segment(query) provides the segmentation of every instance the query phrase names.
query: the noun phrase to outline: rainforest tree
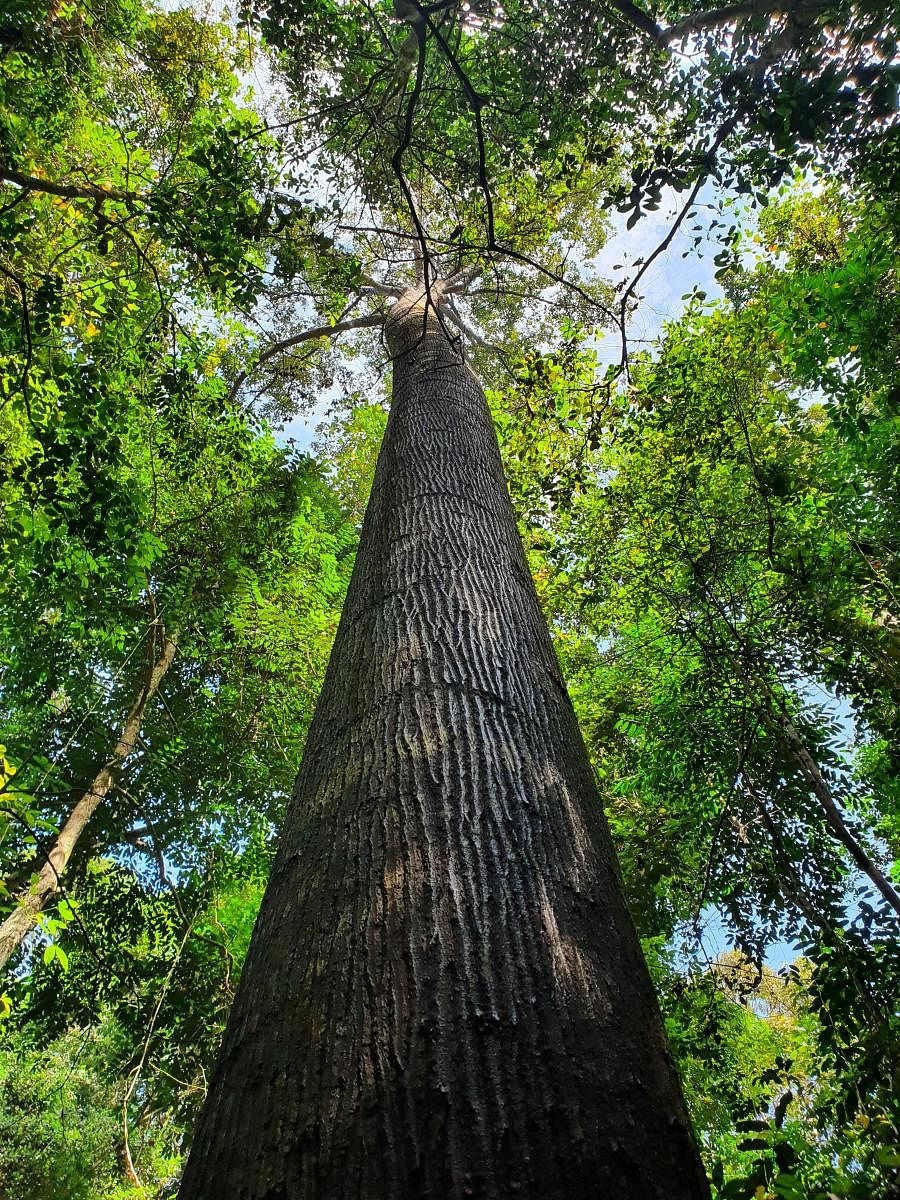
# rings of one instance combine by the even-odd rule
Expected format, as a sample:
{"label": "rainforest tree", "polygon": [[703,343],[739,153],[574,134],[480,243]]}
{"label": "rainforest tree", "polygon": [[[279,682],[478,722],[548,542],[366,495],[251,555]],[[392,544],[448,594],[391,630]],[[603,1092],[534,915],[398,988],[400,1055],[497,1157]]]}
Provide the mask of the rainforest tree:
{"label": "rainforest tree", "polygon": [[[199,1032],[208,1009],[177,994],[215,979],[215,1027],[229,998],[247,921],[221,919],[231,904],[252,912],[280,785],[292,769],[308,700],[296,701],[295,665],[312,685],[327,644],[329,616],[293,621],[319,583],[335,600],[342,574],[316,565],[341,559],[352,536],[310,464],[286,463],[249,413],[286,411],[340,337],[370,363],[368,387],[388,358],[395,378],[388,428],[333,661],[286,822],[278,859],[182,1194],[592,1195],[603,1181],[633,1195],[706,1194],[679,1096],[662,1047],[651,990],[620,895],[601,806],[528,573],[529,561],[571,681],[626,868],[626,888],[642,934],[669,939],[689,909],[678,894],[701,862],[706,904],[731,916],[751,963],[777,926],[769,919],[784,895],[842,904],[843,852],[889,902],[894,888],[830,778],[820,720],[802,712],[801,596],[788,647],[730,596],[751,579],[759,590],[751,541],[734,545],[725,616],[689,522],[691,648],[721,669],[702,680],[705,697],[725,678],[736,703],[721,703],[702,726],[736,744],[740,798],[716,799],[713,844],[683,802],[685,838],[648,838],[606,788],[602,753],[628,753],[651,801],[679,788],[624,738],[604,699],[616,690],[595,668],[597,647],[630,631],[615,607],[601,608],[627,525],[610,524],[602,498],[612,459],[640,509],[640,454],[633,465],[615,456],[638,440],[664,491],[689,429],[610,419],[716,393],[717,330],[672,339],[658,372],[629,352],[628,325],[649,261],[616,290],[592,277],[610,209],[627,214],[629,226],[675,192],[674,236],[707,181],[757,195],[825,152],[837,171],[872,160],[871,144],[893,104],[891,14],[887,7],[731,5],[714,12],[583,7],[271,5],[244,13],[277,51],[291,107],[262,121],[236,101],[227,39],[182,15],[24,10],[3,34],[14,95],[3,150],[15,259],[6,261],[9,394],[21,466],[10,483],[14,512],[43,515],[42,557],[24,569],[35,596],[80,563],[70,606],[46,602],[39,629],[60,629],[80,679],[110,699],[93,747],[44,813],[29,808],[22,755],[14,827],[30,830],[14,858],[12,921],[32,923],[27,898],[59,891],[50,863],[70,816],[86,798],[94,830],[115,779],[120,806],[101,857],[77,859],[81,907],[63,907],[24,948],[33,960],[23,1021],[39,1037],[60,1038],[79,1001],[93,939],[81,913],[113,926],[126,895],[135,945],[155,945],[146,970],[109,989],[120,1029],[127,1009],[124,1159],[135,1188],[128,1110],[141,1112],[141,1130],[163,1123],[167,1074],[186,1048],[192,1072],[167,1093],[183,1120],[201,1093],[211,1041]],[[154,650],[130,694],[126,645],[102,666],[79,632],[79,604],[117,571],[124,543],[135,645]],[[765,572],[797,572],[766,476],[753,474],[757,442],[784,469],[785,440],[746,429],[750,478],[743,481],[766,540]],[[716,1149],[714,1186],[751,1196],[759,1185],[791,1195],[782,1116],[760,1165]],[[770,849],[764,906],[737,896],[746,811],[766,830]],[[646,942],[671,1031],[693,1026],[690,997],[669,986],[671,970]],[[488,384],[530,559],[523,558],[475,368]],[[583,349],[586,331],[606,326],[621,341],[618,370],[601,377]],[[672,712],[702,679],[668,637]],[[817,977],[823,996],[859,976],[861,965],[834,948]],[[863,1005],[873,1067],[888,1039],[882,991]],[[864,647],[891,645],[885,606],[855,612],[871,630]],[[147,697],[177,627],[164,678],[184,665],[177,689]],[[731,1030],[752,987],[732,992],[717,1028]],[[766,353],[749,321],[741,342],[748,364]],[[699,736],[679,778],[700,786]],[[163,736],[130,742],[127,728],[158,721]],[[300,513],[323,512],[299,554]],[[697,981],[696,996],[720,993],[722,970]],[[668,589],[685,571],[656,552]],[[147,854],[171,903],[147,888]],[[75,143],[64,118],[76,110],[86,144]],[[608,528],[610,560],[587,550]],[[724,828],[736,834],[738,853],[720,856]],[[23,705],[18,747],[38,710]],[[68,714],[74,685],[49,699]],[[873,719],[886,708],[871,673]]]}
{"label": "rainforest tree", "polygon": [[707,1190],[663,1045],[650,985],[621,895],[591,773],[524,559],[482,391],[419,288],[403,293],[390,312],[385,334],[394,362],[393,401],[342,621],[219,1065],[182,1185],[182,1196],[336,1195],[349,1189],[367,1196],[455,1195],[572,1197],[628,1188],[634,1196],[705,1195]]}
{"label": "rainforest tree", "polygon": [[[357,180],[360,208],[339,223],[359,263],[358,304],[375,308],[262,349],[259,366],[305,339],[382,326],[394,376],[392,407],[343,621],[228,1034],[180,1194],[331,1195],[348,1188],[361,1195],[587,1195],[606,1187],[635,1195],[704,1194],[672,1093],[662,1102],[674,1137],[663,1138],[644,1108],[639,1117],[614,1082],[618,1070],[648,1080],[666,1065],[636,1067],[625,1025],[611,1039],[603,1026],[639,1009],[646,1030],[653,1026],[612,873],[591,864],[588,889],[605,899],[582,928],[574,862],[611,852],[604,829],[584,832],[593,805],[578,736],[562,720],[542,629],[506,506],[478,397],[462,368],[465,339],[487,349],[492,300],[508,322],[517,304],[526,327],[530,300],[555,301],[557,322],[572,300],[587,314],[624,324],[634,279],[617,305],[570,270],[586,187],[620,188],[621,156],[607,141],[617,90],[577,126],[556,102],[593,97],[587,65],[562,30],[522,29],[537,14],[474,12],[414,5],[394,15],[411,28],[394,42],[375,12],[370,24],[338,9],[314,24],[301,12],[265,9],[265,33],[283,49],[295,94],[327,130],[316,171]],[[635,88],[646,121],[630,125],[633,158],[652,153],[657,170],[633,169],[628,201],[635,212],[666,183],[689,191],[688,206],[721,153],[740,184],[759,172],[778,178],[790,140],[754,126],[759,109],[746,98],[740,72],[758,90],[774,61],[774,34],[747,64],[748,44],[738,38],[730,91],[742,98],[730,115],[687,104],[680,118],[708,143],[701,157],[666,156],[661,85],[674,78],[670,62]],[[688,22],[672,35],[630,13],[609,43],[620,72],[649,36],[658,50],[705,27]],[[784,31],[776,72],[788,76],[795,49],[806,71],[826,47],[823,25]],[[852,145],[867,105],[841,85],[827,133]],[[790,111],[821,109],[833,79],[824,75]],[[565,1034],[578,988],[601,1004]],[[556,999],[531,1034],[524,1014],[542,993]],[[750,158],[729,148],[751,128],[758,135]],[[622,1121],[632,1128],[628,1149],[616,1154],[612,1142]],[[555,1129],[528,1118],[532,1098],[538,1111],[558,1113]],[[864,858],[829,797],[831,821]],[[775,717],[798,756],[796,727],[783,715]],[[550,833],[559,810],[571,812],[568,833]],[[873,864],[870,874],[888,900],[897,894]],[[598,963],[614,952],[621,967],[605,976]],[[816,140],[819,116],[794,139]],[[566,878],[572,901],[546,885]],[[533,1095],[537,1078],[547,1079],[547,1094]],[[531,108],[539,86],[549,101]],[[560,783],[548,794],[545,771]]]}

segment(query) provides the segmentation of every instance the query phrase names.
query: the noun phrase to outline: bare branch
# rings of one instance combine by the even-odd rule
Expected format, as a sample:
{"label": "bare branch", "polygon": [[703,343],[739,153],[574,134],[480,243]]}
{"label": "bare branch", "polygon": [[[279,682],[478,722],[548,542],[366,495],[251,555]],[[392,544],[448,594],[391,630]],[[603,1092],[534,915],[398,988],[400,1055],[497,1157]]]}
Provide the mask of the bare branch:
{"label": "bare branch", "polygon": [[333,325],[319,326],[274,343],[261,353],[255,364],[239,373],[226,397],[226,403],[230,403],[251,374],[269,360],[307,341],[334,336],[357,329],[375,327],[382,324],[384,319],[382,313],[371,313],[357,318],[339,321]]}
{"label": "bare branch", "polygon": [[463,294],[482,272],[483,268],[479,265],[472,265],[453,272],[445,281],[444,293],[451,296]]}
{"label": "bare branch", "polygon": [[451,320],[463,334],[476,345],[484,349],[502,354],[500,348],[488,342],[471,326],[466,322],[451,299],[448,305],[448,314]]}
{"label": "bare branch", "polygon": [[[415,81],[407,102],[400,139],[391,159],[391,166],[401,188],[416,234],[421,252],[421,267],[427,291],[432,283],[427,236],[421,222],[412,192],[403,167],[403,156],[411,144],[414,118],[423,87],[426,50],[425,41],[424,10],[413,0],[423,19],[414,21],[409,35],[415,48]],[[405,78],[402,86],[405,90],[406,82]]]}
{"label": "bare branch", "polygon": [[[629,283],[619,303],[619,321],[622,349],[620,369],[624,369],[628,359],[626,325],[627,305],[641,279],[653,263],[669,246],[694,204],[701,188],[709,175],[704,171],[699,174],[685,204],[681,208],[666,235],[645,260],[637,273]],[[737,123],[737,118],[732,118],[721,127],[714,140],[709,152],[711,156],[715,154]]]}
{"label": "bare branch", "polygon": [[661,27],[649,14],[629,0],[609,0],[610,5],[636,29],[647,36],[662,50],[669,52],[672,45],[704,31],[723,27],[746,18],[761,17],[789,17],[795,20],[799,17],[813,16],[821,11],[834,5],[828,0],[809,0],[793,3],[789,0],[744,0],[715,9],[690,15],[666,28]]}
{"label": "bare branch", "polygon": [[647,35],[661,48],[665,48],[667,39],[666,33],[653,19],[649,14],[628,0],[609,0],[610,4],[637,29]]}
{"label": "bare branch", "polygon": [[790,718],[783,700],[779,700],[777,709],[774,699],[768,697],[768,711],[782,731],[785,746],[805,777],[822,810],[825,821],[833,837],[843,845],[860,871],[864,873],[891,907],[900,915],[900,895],[863,847],[847,825],[825,777]]}
{"label": "bare branch", "polygon": [[495,355],[506,374],[514,384],[517,382],[515,373],[510,363],[510,358],[507,352],[502,347],[488,341],[466,322],[459,312],[451,295],[448,306],[448,315],[451,321],[465,337],[469,338],[473,343],[486,351]]}
{"label": "bare branch", "polygon": [[374,279],[365,274],[360,277],[363,285],[359,290],[360,295],[374,294],[379,296],[395,298],[399,296],[402,292],[402,288],[394,285],[389,285]]}

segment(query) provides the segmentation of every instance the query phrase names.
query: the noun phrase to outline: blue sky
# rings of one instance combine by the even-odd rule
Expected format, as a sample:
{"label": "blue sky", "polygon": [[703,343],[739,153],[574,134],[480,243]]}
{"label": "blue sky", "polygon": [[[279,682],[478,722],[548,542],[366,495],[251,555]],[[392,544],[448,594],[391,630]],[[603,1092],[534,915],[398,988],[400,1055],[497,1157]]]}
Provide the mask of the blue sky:
{"label": "blue sky", "polygon": [[[689,217],[681,226],[667,250],[655,261],[642,278],[639,290],[642,298],[628,329],[631,348],[636,349],[657,338],[665,321],[678,316],[684,306],[683,295],[696,286],[705,291],[710,299],[721,297],[722,291],[714,276],[716,246],[709,240],[694,250],[692,226],[698,224],[707,229],[714,215],[711,192],[701,195],[695,217]],[[612,235],[594,262],[600,274],[615,283],[635,273],[634,262],[650,254],[666,236],[683,201],[675,195],[656,212],[647,214],[630,230],[626,230],[626,216],[614,214]],[[281,439],[293,438],[300,449],[308,449],[315,440],[317,429],[340,394],[338,389],[330,389],[310,411],[298,414],[282,428]],[[598,358],[601,363],[618,362],[621,348],[618,335],[610,330],[598,343]],[[617,264],[622,264],[623,270],[613,270]]]}

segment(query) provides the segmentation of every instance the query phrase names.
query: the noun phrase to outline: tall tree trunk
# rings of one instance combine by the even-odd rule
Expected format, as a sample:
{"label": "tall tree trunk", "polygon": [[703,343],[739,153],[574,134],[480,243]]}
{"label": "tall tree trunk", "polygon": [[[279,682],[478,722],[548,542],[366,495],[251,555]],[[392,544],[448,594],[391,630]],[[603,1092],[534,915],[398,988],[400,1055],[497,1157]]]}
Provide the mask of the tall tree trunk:
{"label": "tall tree trunk", "polygon": [[[61,877],[80,837],[94,812],[108,793],[120,768],[135,749],[147,704],[157,690],[175,655],[176,643],[155,623],[151,628],[151,656],[145,676],[128,712],[111,755],[73,807],[45,856],[35,880],[18,895],[16,906],[0,927],[0,969],[4,965],[34,926],[40,914],[58,893]],[[162,650],[155,654],[157,630],[161,639]]]}
{"label": "tall tree trunk", "polygon": [[507,494],[495,435],[479,384],[431,316],[407,294],[390,315],[385,329],[394,360],[393,402],[349,593],[276,860],[180,1193],[181,1200],[581,1200],[588,1197],[692,1200],[709,1195],[664,1042],[652,988],[623,899],[591,770],[531,581]]}

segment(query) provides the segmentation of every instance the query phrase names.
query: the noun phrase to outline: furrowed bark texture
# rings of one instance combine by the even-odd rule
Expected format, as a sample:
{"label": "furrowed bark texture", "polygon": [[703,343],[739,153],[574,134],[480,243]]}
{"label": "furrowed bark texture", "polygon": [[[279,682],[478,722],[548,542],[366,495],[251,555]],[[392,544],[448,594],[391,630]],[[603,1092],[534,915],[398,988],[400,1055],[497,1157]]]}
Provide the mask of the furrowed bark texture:
{"label": "furrowed bark texture", "polygon": [[394,361],[394,398],[351,586],[271,879],[180,1193],[181,1200],[458,1200],[468,1197],[534,1200],[694,1200],[708,1193],[663,1041],[654,995],[622,897],[591,771],[530,578],[508,498],[493,428],[477,381],[421,307],[400,319],[405,297],[386,326]]}

